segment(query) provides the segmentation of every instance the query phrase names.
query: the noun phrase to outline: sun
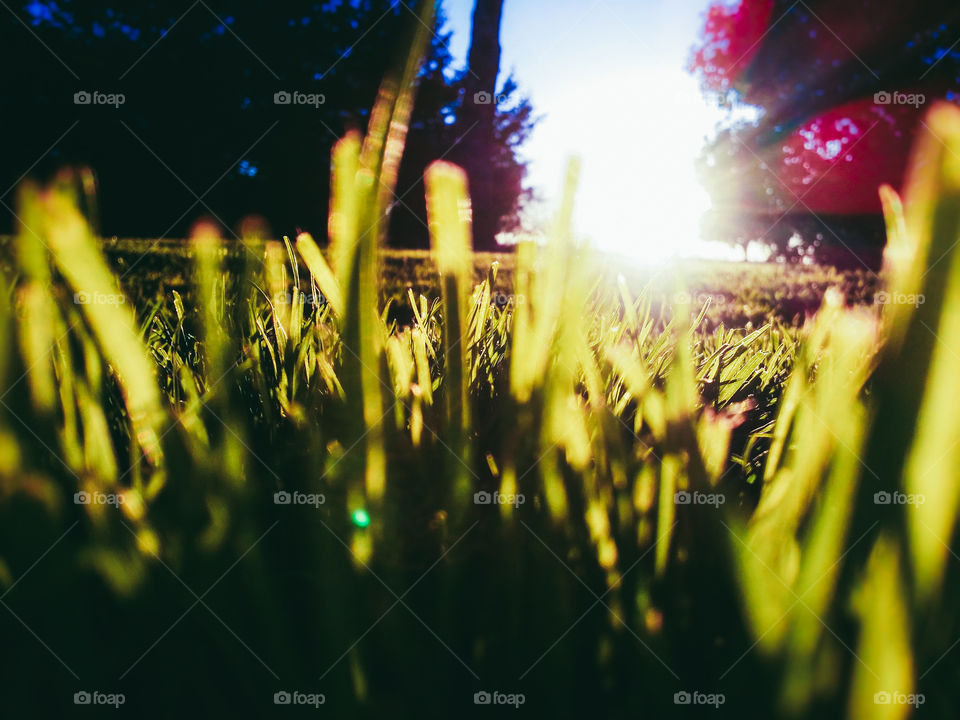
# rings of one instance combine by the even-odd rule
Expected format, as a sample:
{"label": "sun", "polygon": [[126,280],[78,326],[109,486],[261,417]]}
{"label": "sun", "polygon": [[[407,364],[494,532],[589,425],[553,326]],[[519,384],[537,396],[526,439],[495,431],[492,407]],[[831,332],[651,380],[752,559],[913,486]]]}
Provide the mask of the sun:
{"label": "sun", "polygon": [[[722,116],[719,108],[711,107],[700,93],[696,80],[680,70],[662,70],[643,73],[613,74],[576,90],[576,96],[564,105],[566,111],[551,117],[535,149],[563,147],[582,159],[583,169],[577,200],[576,222],[578,231],[602,250],[634,258],[636,262],[658,264],[677,256],[697,254],[702,250],[701,218],[710,207],[709,197],[697,178],[694,162]],[[557,167],[554,158],[539,165]]]}

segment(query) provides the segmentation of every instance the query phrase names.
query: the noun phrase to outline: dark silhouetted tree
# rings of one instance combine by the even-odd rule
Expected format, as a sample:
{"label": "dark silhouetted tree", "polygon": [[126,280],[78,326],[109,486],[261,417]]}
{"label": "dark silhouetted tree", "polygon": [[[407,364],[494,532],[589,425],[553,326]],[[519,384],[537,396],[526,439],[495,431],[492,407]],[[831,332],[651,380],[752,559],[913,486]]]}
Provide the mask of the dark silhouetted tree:
{"label": "dark silhouetted tree", "polygon": [[[0,178],[0,194],[26,172],[43,177],[66,163],[88,164],[100,178],[103,232],[125,236],[182,237],[197,217],[211,214],[230,229],[250,213],[264,216],[278,235],[307,229],[320,239],[325,238],[329,188],[329,155],[332,144],[350,128],[364,129],[381,79],[404,60],[415,25],[412,4],[392,0],[333,0],[320,4],[306,0],[279,3],[215,0],[200,4],[149,1],[121,5],[108,0],[33,0],[0,15],[0,62],[10,70],[0,75],[0,130],[5,142]],[[461,133],[462,78],[453,69],[441,12],[430,54],[424,65],[411,135],[398,188],[390,241],[398,245],[426,245],[421,175],[429,161],[451,153]],[[127,101],[119,107],[74,104],[75,92],[123,93]],[[315,104],[275,104],[276,92],[297,92],[324,98]],[[503,156],[518,136],[512,132],[496,136],[490,156]],[[8,212],[1,206],[0,232],[11,227]],[[12,206],[9,192],[1,201]]]}
{"label": "dark silhouetted tree", "polygon": [[460,123],[464,128],[463,140],[456,157],[467,170],[474,207],[474,245],[481,249],[495,249],[497,231],[511,229],[510,220],[516,217],[525,169],[516,159],[515,149],[526,137],[534,125],[529,101],[515,99],[517,87],[512,78],[508,78],[498,90],[501,54],[500,37],[504,0],[475,0],[467,71],[463,77],[464,94]]}
{"label": "dark silhouetted tree", "polygon": [[504,0],[476,0],[473,13],[471,40],[468,58],[468,71],[465,77],[465,90],[464,123],[468,125],[465,148],[471,161],[467,165],[471,192],[475,208],[474,221],[475,246],[490,249],[495,243],[495,235],[500,226],[500,219],[493,207],[492,199],[498,174],[489,151],[493,144],[497,111],[497,79],[499,74],[501,54],[500,35]]}
{"label": "dark silhouetted tree", "polygon": [[391,220],[391,236],[396,244],[426,247],[423,171],[431,161],[440,157],[463,166],[468,174],[473,207],[474,245],[478,250],[502,250],[495,240],[498,232],[518,228],[520,207],[527,195],[523,185],[526,167],[519,155],[519,149],[534,127],[535,121],[530,100],[521,96],[516,82],[510,76],[497,88],[500,59],[499,31],[502,0],[491,10],[491,3],[478,2],[475,10],[468,69],[452,76],[442,70],[447,67],[447,37],[440,35],[435,42],[434,56],[443,61],[425,67],[421,79],[418,105],[413,119],[399,184],[401,192]]}

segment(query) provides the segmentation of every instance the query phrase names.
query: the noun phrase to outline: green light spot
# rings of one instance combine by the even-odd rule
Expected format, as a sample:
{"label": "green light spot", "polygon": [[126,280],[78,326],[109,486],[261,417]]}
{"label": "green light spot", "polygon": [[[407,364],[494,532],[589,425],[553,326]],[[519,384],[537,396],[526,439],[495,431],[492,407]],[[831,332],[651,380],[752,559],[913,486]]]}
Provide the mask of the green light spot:
{"label": "green light spot", "polygon": [[370,523],[370,517],[366,510],[361,508],[352,512],[352,521],[357,527],[366,528]]}

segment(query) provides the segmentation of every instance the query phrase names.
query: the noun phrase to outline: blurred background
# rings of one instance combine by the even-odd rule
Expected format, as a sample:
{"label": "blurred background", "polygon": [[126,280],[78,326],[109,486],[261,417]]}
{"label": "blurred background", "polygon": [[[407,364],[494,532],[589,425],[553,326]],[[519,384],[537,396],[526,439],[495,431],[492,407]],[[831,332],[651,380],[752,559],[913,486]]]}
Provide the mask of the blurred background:
{"label": "blurred background", "polygon": [[[876,188],[883,181],[899,187],[919,116],[935,99],[958,100],[960,8],[943,0],[914,5],[889,0],[845,2],[773,0],[647,2],[558,0],[547,9],[532,0],[445,0],[440,6],[395,198],[389,240],[396,247],[426,247],[422,173],[428,162],[441,157],[467,168],[475,207],[477,247],[488,250],[543,231],[569,153],[584,158],[584,181],[578,205],[578,227],[601,247],[651,263],[677,255],[877,265],[883,240]],[[408,3],[392,0],[293,2],[276,5],[247,2],[118,3],[30,0],[4,13],[1,58],[10,71],[0,80],[4,149],[0,186],[9,188],[24,174],[45,177],[66,162],[94,166],[104,191],[100,218],[104,235],[183,238],[191,222],[204,215],[230,229],[251,212],[263,217],[277,236],[303,229],[325,236],[329,148],[347,129],[364,127],[381,77],[399,60],[414,17]],[[75,104],[78,91],[123,96],[123,104]],[[10,191],[2,197],[0,232],[10,232]],[[291,105],[275,104],[277,92],[293,93]]]}

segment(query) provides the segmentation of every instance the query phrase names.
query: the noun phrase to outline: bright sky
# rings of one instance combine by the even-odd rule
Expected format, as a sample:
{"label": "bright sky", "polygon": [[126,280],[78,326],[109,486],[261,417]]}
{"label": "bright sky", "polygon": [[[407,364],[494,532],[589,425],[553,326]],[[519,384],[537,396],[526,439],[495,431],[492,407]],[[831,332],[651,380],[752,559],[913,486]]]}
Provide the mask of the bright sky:
{"label": "bright sky", "polygon": [[[656,263],[672,255],[699,252],[699,219],[709,207],[709,199],[694,177],[693,161],[721,114],[702,100],[695,80],[684,71],[691,46],[697,41],[707,0],[505,0],[501,42],[503,49],[502,72],[513,72],[523,92],[530,94],[536,111],[545,117],[524,150],[531,162],[529,180],[546,198],[556,198],[567,157],[575,153],[585,163],[578,204],[578,226],[600,246]],[[473,0],[445,0],[455,58],[466,60]]]}

